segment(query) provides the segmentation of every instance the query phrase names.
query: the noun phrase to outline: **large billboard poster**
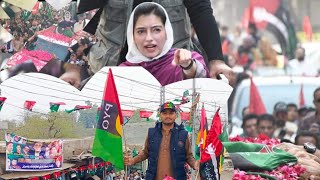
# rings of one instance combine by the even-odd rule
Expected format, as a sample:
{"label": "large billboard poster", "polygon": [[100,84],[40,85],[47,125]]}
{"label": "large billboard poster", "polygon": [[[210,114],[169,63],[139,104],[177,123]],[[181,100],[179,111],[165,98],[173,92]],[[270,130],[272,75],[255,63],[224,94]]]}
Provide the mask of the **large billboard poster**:
{"label": "large billboard poster", "polygon": [[62,140],[53,140],[49,142],[35,141],[16,135],[8,133],[7,132],[5,136],[6,142],[6,171],[41,171],[46,170],[59,169],[62,167],[63,159],[63,144]]}

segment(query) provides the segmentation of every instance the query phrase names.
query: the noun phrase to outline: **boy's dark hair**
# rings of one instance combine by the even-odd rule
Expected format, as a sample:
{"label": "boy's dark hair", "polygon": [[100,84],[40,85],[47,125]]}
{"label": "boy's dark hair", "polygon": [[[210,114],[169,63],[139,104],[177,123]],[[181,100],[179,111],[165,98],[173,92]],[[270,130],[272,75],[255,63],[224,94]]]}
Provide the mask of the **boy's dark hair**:
{"label": "boy's dark hair", "polygon": [[298,142],[298,139],[302,136],[313,137],[316,141],[315,147],[316,146],[318,149],[319,147],[319,140],[316,134],[309,131],[302,131],[298,133],[295,138],[295,144],[299,143]]}
{"label": "boy's dark hair", "polygon": [[275,123],[275,118],[270,114],[263,114],[259,116],[258,115],[257,127],[259,125],[261,121],[267,121],[271,122],[274,127]]}
{"label": "boy's dark hair", "polygon": [[258,116],[255,114],[250,114],[246,115],[243,119],[243,122],[241,127],[244,128],[245,125],[248,120],[253,119],[258,119]]}

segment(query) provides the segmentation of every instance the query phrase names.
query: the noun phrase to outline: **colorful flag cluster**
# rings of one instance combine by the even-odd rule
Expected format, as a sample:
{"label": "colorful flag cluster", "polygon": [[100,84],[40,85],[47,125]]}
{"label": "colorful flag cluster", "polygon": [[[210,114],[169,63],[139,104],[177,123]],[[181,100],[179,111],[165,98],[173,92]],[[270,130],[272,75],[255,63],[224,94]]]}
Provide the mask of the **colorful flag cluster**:
{"label": "colorful flag cluster", "polygon": [[219,138],[222,132],[222,126],[220,117],[219,113],[220,107],[215,114],[213,118],[211,127],[206,137],[205,143],[205,147],[200,156],[200,175],[202,179],[216,179],[216,180],[220,179],[220,175],[222,170],[223,156],[224,152],[224,148],[222,143]]}

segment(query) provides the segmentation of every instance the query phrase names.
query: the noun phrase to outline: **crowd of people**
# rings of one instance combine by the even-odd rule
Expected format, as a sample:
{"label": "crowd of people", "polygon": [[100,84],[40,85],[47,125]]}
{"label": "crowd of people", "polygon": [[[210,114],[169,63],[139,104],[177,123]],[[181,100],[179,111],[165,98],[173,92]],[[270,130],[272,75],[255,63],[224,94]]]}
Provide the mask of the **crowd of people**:
{"label": "crowd of people", "polygon": [[296,104],[292,103],[287,104],[283,102],[279,102],[274,105],[274,109],[273,114],[266,114],[258,115],[249,113],[249,109],[245,108],[243,111],[243,122],[242,127],[244,133],[240,136],[247,137],[256,138],[260,134],[266,135],[270,138],[276,138],[281,140],[281,142],[288,142],[293,143],[297,145],[304,145],[304,143],[309,142],[313,143],[319,150],[320,146],[319,140],[320,136],[320,127],[319,123],[320,115],[320,87],[314,91],[313,97],[313,101],[315,108],[304,107],[298,107]]}
{"label": "crowd of people", "polygon": [[[21,51],[24,47],[29,50],[34,50],[36,45],[37,36],[41,31],[46,29],[54,25],[58,26],[57,27],[57,33],[60,33],[68,37],[72,38],[76,37],[78,43],[69,47],[69,53],[65,59],[59,59],[71,64],[76,64],[82,66],[86,65],[85,49],[94,44],[96,39],[94,35],[85,34],[85,36],[75,36],[75,33],[82,31],[84,27],[88,24],[93,15],[93,12],[89,12],[82,14],[76,15],[76,12],[71,12],[71,8],[72,4],[58,11],[55,10],[50,6],[46,3],[42,3],[42,7],[38,11],[37,13],[31,13],[27,11],[22,11],[16,14],[16,16],[10,19],[6,19],[4,20],[0,19],[0,23],[3,27],[6,30],[13,35],[14,38],[10,41],[0,46],[0,48],[3,53],[7,53],[14,54]],[[41,49],[41,47],[37,47],[37,49]]]}
{"label": "crowd of people", "polygon": [[231,33],[229,27],[223,25],[220,27],[221,41],[224,58],[228,65],[238,72],[246,72],[253,73],[260,67],[270,67],[286,69],[287,73],[294,75],[298,75],[317,76],[320,74],[320,70],[317,64],[311,64],[315,61],[306,58],[306,50],[298,43],[293,60],[288,57],[279,56],[281,53],[276,51],[271,42],[266,36],[259,31],[254,23],[250,23],[247,29],[243,28],[241,25],[237,25]]}

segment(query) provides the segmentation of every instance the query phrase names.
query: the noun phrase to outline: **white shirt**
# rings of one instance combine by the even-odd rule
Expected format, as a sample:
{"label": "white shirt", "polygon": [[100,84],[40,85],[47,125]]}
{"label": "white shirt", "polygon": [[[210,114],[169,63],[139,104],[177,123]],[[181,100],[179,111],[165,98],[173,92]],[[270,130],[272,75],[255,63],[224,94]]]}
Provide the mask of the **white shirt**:
{"label": "white shirt", "polygon": [[318,74],[318,70],[316,66],[314,66],[311,62],[307,60],[299,61],[296,59],[294,59],[289,61],[289,74],[296,75],[314,76],[316,76]]}

